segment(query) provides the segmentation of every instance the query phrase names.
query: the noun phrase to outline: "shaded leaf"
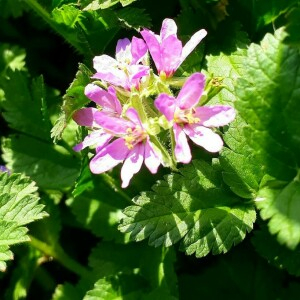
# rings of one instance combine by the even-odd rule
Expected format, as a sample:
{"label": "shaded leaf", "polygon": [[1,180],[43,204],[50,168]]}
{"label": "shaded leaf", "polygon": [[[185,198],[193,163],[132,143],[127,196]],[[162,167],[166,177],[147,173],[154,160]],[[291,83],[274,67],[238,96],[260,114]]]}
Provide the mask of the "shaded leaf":
{"label": "shaded leaf", "polygon": [[137,300],[141,298],[143,291],[142,286],[143,288],[143,280],[140,276],[136,275],[123,275],[121,274],[117,276],[113,276],[101,279],[96,282],[93,290],[88,291],[83,300],[103,300],[116,299],[126,297],[126,299],[135,299]]}
{"label": "shaded leaf", "polygon": [[102,237],[106,240],[114,240],[123,241],[127,238],[117,230],[117,228],[119,221],[122,216],[122,209],[126,206],[128,199],[123,197],[127,197],[125,193],[117,193],[111,177],[108,174],[92,175],[87,164],[83,163],[84,167],[76,185],[74,192],[74,198],[70,198],[67,202],[78,221],[93,232],[97,236]]}
{"label": "shaded leaf", "polygon": [[36,181],[41,188],[48,189],[62,189],[72,186],[78,176],[79,170],[79,164],[78,160],[67,152],[64,147],[56,145],[56,146],[33,138],[22,135],[16,135],[3,140],[2,148],[3,150],[3,158],[6,163],[8,168],[14,172],[22,172],[26,174]]}
{"label": "shaded leaf", "polygon": [[150,27],[151,22],[151,18],[150,17],[145,11],[145,9],[142,9],[133,7],[129,7],[127,8],[119,9],[116,13],[117,17],[122,24],[129,28],[133,28],[137,30],[144,27]]}
{"label": "shaded leaf", "polygon": [[6,72],[10,69],[14,71],[17,70],[25,70],[25,59],[26,53],[25,55],[25,50],[16,46],[14,46],[7,44],[2,44],[0,47],[0,74],[2,75],[6,75]]}
{"label": "shaded leaf", "polygon": [[287,23],[286,28],[287,36],[284,40],[285,43],[295,46],[299,47],[300,45],[300,34],[299,36],[300,29],[300,25],[298,21],[300,17],[300,8],[296,8],[292,10],[287,14]]}
{"label": "shaded leaf", "polygon": [[46,96],[43,78],[39,77],[35,79],[31,82],[27,74],[18,70],[13,71],[9,70],[7,73],[7,77],[2,81],[4,94],[3,99],[0,99],[0,106],[4,109],[3,116],[11,128],[44,140],[50,140],[50,123],[45,114],[47,113],[45,107]]}
{"label": "shaded leaf", "polygon": [[0,5],[1,17],[7,18],[10,17],[16,18],[21,16],[26,7],[26,5],[24,5],[24,2],[20,0],[0,0]]}
{"label": "shaded leaf", "polygon": [[277,235],[277,238],[280,243],[285,245],[291,249],[295,249],[300,242],[300,181],[295,180],[282,187],[282,183],[277,184],[277,182],[270,181],[263,187],[259,191],[257,197],[257,207],[261,210],[260,214],[263,219],[270,219],[268,226],[271,233]]}
{"label": "shaded leaf", "polygon": [[5,294],[6,298],[4,299],[23,299],[27,297],[30,286],[35,275],[35,272],[38,267],[38,261],[41,257],[41,253],[37,250],[30,247],[26,247],[22,245],[20,248],[15,249],[17,258],[19,257],[18,263],[17,267],[13,270],[10,283],[8,288]]}
{"label": "shaded leaf", "polygon": [[281,269],[285,269],[291,274],[296,276],[300,276],[300,247],[298,246],[293,250],[289,249],[284,245],[280,245],[277,241],[275,236],[273,236],[269,233],[267,228],[264,227],[260,230],[255,231],[251,241],[255,248],[258,253],[263,257],[270,263],[275,266]]}

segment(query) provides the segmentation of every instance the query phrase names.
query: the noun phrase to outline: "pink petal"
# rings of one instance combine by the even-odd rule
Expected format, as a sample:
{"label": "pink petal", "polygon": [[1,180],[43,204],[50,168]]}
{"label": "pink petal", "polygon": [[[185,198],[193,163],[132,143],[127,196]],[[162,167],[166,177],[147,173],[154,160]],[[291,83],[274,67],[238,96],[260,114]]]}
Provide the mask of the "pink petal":
{"label": "pink petal", "polygon": [[134,37],[133,36],[131,44],[132,64],[137,64],[142,61],[147,53],[148,48],[147,47],[146,43],[142,39]]}
{"label": "pink petal", "polygon": [[173,120],[176,106],[176,99],[173,97],[167,94],[160,94],[154,102],[155,105],[158,110],[163,114],[164,114],[168,121],[169,121]]}
{"label": "pink petal", "polygon": [[184,163],[188,163],[190,162],[192,157],[191,154],[190,148],[188,144],[186,135],[184,131],[179,125],[175,124],[174,125],[173,127],[176,145],[175,146],[175,156],[177,161],[180,162]]}
{"label": "pink petal", "polygon": [[118,66],[118,61],[115,59],[107,55],[103,55],[99,56],[95,56],[93,60],[93,65],[95,70],[98,71],[102,71],[107,69],[108,68],[114,68]]}
{"label": "pink petal", "polygon": [[130,76],[131,79],[139,79],[144,76],[147,76],[149,74],[150,68],[150,67],[142,65],[131,65],[128,67],[128,71],[129,71],[131,75]]}
{"label": "pink petal", "polygon": [[118,115],[121,115],[122,111],[122,106],[119,100],[118,100],[115,88],[113,86],[109,86],[107,92],[108,90],[108,92],[112,97],[114,103],[113,106],[115,110]]}
{"label": "pink petal", "polygon": [[75,122],[81,126],[94,127],[99,127],[98,123],[95,122],[95,115],[100,111],[95,108],[83,108],[79,110],[78,110],[74,113],[72,117]]}
{"label": "pink petal", "polygon": [[129,184],[130,181],[134,174],[136,174],[140,169],[142,165],[143,161],[144,147],[143,143],[139,143],[129,152],[123,165],[121,170],[122,188],[126,188]]}
{"label": "pink petal", "polygon": [[125,143],[124,139],[120,138],[114,141],[95,155],[90,162],[90,169],[92,173],[98,174],[103,173],[111,169],[120,163],[125,159],[129,152],[129,150]]}
{"label": "pink petal", "polygon": [[108,91],[106,91],[98,86],[94,84],[88,84],[85,89],[85,94],[88,98],[96,103],[101,106],[103,110],[102,111],[108,113],[106,114],[115,115],[120,115],[122,111],[122,108],[120,103],[116,96],[116,93],[113,87],[109,87]]}
{"label": "pink petal", "polygon": [[152,174],[154,174],[156,173],[161,162],[160,158],[159,157],[155,152],[148,138],[145,144],[145,146],[144,161],[146,166]]}
{"label": "pink petal", "polygon": [[234,108],[233,108],[229,106],[225,106],[219,105],[221,106],[207,106],[197,107],[194,115],[200,119],[200,120],[199,124],[203,125],[207,127],[217,127],[226,125],[232,121],[234,120],[236,114]]}
{"label": "pink petal", "polygon": [[92,76],[93,79],[100,79],[105,81],[116,86],[120,86],[126,88],[129,86],[128,79],[128,78],[124,71],[117,68],[109,67],[103,71],[99,71]]}
{"label": "pink petal", "polygon": [[147,29],[145,29],[140,32],[146,43],[148,47],[148,49],[151,55],[156,67],[159,73],[162,69],[161,55],[160,42],[160,37],[156,35],[151,31]]}
{"label": "pink petal", "polygon": [[180,65],[186,58],[194,49],[201,41],[207,34],[206,30],[202,29],[201,29],[193,35],[189,41],[187,42],[183,48],[181,57],[180,61]]}
{"label": "pink petal", "polygon": [[183,110],[193,108],[198,103],[201,96],[203,92],[205,84],[205,76],[201,73],[195,73],[189,77],[183,86],[178,95],[177,100],[179,108]]}
{"label": "pink petal", "polygon": [[102,129],[94,131],[93,132],[86,136],[82,142],[78,144],[74,147],[72,148],[76,151],[80,151],[85,148],[93,145],[97,145],[97,149],[98,151],[108,144],[108,142],[112,139],[112,135],[104,132]]}
{"label": "pink petal", "polygon": [[127,38],[123,38],[125,39],[119,39],[117,43],[116,50],[116,60],[119,62],[124,63],[129,62],[130,64],[132,60],[131,49],[131,44],[129,39]]}
{"label": "pink petal", "polygon": [[210,152],[217,152],[221,150],[223,146],[223,142],[220,136],[212,131],[211,129],[195,124],[189,124],[184,127],[185,132],[195,144],[201,146],[205,149]]}
{"label": "pink petal", "polygon": [[174,20],[166,18],[163,22],[162,25],[160,33],[160,36],[162,41],[171,35],[177,35],[177,26]]}
{"label": "pink petal", "polygon": [[133,108],[129,108],[126,112],[126,116],[135,124],[140,126],[143,127],[137,111]]}
{"label": "pink petal", "polygon": [[120,134],[126,134],[128,128],[132,128],[133,124],[129,121],[127,121],[123,119],[110,116],[102,112],[99,112],[95,117],[96,122],[102,127],[108,131],[112,133],[117,135]]}
{"label": "pink petal", "polygon": [[171,76],[176,70],[180,62],[181,55],[182,51],[182,43],[175,35],[171,35],[162,41],[161,46],[161,64],[160,71],[164,71],[166,73],[167,77]]}

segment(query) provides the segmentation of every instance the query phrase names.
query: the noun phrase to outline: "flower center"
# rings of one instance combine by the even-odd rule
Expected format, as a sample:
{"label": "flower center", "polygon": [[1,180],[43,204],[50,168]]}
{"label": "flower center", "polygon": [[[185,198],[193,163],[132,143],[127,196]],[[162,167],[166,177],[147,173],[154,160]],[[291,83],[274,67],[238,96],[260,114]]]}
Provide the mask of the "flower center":
{"label": "flower center", "polygon": [[199,118],[194,116],[195,110],[193,109],[182,110],[180,109],[176,109],[174,115],[174,119],[175,123],[180,124],[192,124],[200,122],[200,120]]}
{"label": "flower center", "polygon": [[141,128],[140,126],[136,126],[134,129],[130,128],[129,127],[126,131],[127,133],[125,137],[124,136],[125,144],[129,150],[133,149],[135,145],[145,140],[147,136],[147,135],[146,131]]}

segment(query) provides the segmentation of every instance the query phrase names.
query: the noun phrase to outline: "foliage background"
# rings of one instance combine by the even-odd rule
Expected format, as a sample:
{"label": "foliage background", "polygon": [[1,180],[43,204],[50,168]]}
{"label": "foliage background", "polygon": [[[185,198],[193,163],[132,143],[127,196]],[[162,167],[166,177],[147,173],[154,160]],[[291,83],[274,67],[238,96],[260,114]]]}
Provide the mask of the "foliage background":
{"label": "foliage background", "polygon": [[[0,269],[0,299],[117,299],[216,299],[225,295],[233,299],[297,299],[300,291],[300,258],[299,253],[300,231],[300,198],[299,169],[300,112],[299,1],[193,0],[166,1],[123,0],[0,0],[0,107],[1,165],[6,165],[12,174],[0,173]],[[77,154],[71,149],[85,134],[71,119],[72,113],[89,102],[82,92],[92,73],[92,57],[104,53],[114,56],[116,42],[119,38],[137,35],[138,28],[147,27],[158,32],[165,17],[175,18],[179,28],[179,35],[184,42],[198,29],[205,28],[209,34],[180,69],[178,75],[201,71],[214,78],[221,77],[224,88],[209,98],[210,102],[234,105],[239,114],[235,122],[220,132],[226,144],[220,155],[211,155],[198,148],[193,149],[194,163],[180,168],[180,172],[172,175],[168,169],[162,169],[153,177],[145,169],[134,178],[128,190],[120,190],[119,169],[96,177],[87,170],[88,153]]]}

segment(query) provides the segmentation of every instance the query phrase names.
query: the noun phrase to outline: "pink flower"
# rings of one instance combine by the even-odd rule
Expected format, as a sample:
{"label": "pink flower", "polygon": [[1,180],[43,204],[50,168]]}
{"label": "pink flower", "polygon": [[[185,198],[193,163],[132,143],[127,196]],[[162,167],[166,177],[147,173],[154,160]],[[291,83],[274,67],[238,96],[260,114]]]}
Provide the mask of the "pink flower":
{"label": "pink flower", "polygon": [[159,157],[155,152],[151,143],[148,135],[139,119],[137,111],[133,108],[129,108],[126,112],[127,120],[120,118],[115,118],[104,114],[96,116],[96,121],[106,130],[119,137],[101,149],[93,158],[90,162],[90,168],[93,173],[97,174],[105,172],[111,169],[120,163],[124,162],[121,171],[122,187],[124,188],[128,186],[131,179],[141,168],[143,161],[151,173],[156,173],[159,165],[161,161]]}
{"label": "pink flower", "polygon": [[216,152],[220,151],[223,145],[223,142],[219,135],[213,132],[209,127],[216,127],[225,125],[232,121],[235,117],[235,111],[232,107],[220,105],[214,106],[207,106],[197,107],[199,100],[204,88],[205,82],[205,76],[200,73],[195,73],[188,78],[178,95],[177,99],[167,94],[160,94],[155,101],[155,105],[160,112],[164,114],[167,120],[173,123],[173,130],[176,144],[175,149],[175,156],[178,162],[189,163],[191,159],[191,152],[187,140],[187,135],[195,143],[210,152]]}
{"label": "pink flower", "polygon": [[186,58],[194,49],[206,35],[208,33],[203,29],[202,29],[195,33],[187,43],[182,48],[182,43],[177,37],[177,27],[175,22],[171,19],[165,19],[162,24],[160,35],[157,35],[151,31],[147,29],[142,30],[141,34],[146,42],[150,53],[156,66],[158,73],[164,72],[167,77],[171,77]]}
{"label": "pink flower", "polygon": [[147,54],[147,46],[143,40],[135,37],[133,37],[131,42],[127,38],[119,40],[116,47],[116,59],[113,58],[107,55],[96,56],[93,61],[94,67],[97,71],[92,78],[99,79],[106,81],[111,84],[116,86],[120,86],[130,91],[133,86],[138,89],[141,77],[149,75],[149,66],[139,64],[144,61]]}
{"label": "pink flower", "polygon": [[91,100],[97,104],[101,107],[101,113],[99,109],[90,107],[88,108],[83,108],[79,110],[74,113],[73,118],[79,125],[88,127],[94,130],[90,134],[86,136],[84,140],[73,148],[76,151],[80,151],[85,148],[89,146],[96,145],[96,151],[98,151],[104,147],[114,136],[107,132],[95,121],[96,116],[104,114],[115,117],[119,117],[122,112],[122,106],[117,98],[116,93],[113,87],[109,87],[107,92],[95,84],[88,84],[85,89],[85,95]]}

